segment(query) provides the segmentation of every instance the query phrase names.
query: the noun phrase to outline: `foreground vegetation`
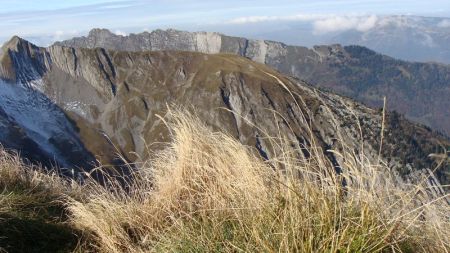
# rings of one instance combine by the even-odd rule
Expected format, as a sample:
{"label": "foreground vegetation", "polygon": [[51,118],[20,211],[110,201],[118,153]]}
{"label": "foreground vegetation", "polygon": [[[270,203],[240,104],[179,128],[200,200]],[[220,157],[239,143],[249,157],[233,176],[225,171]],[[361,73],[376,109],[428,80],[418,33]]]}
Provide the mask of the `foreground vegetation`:
{"label": "foreground vegetation", "polygon": [[79,240],[77,236],[79,233],[67,222],[64,202],[68,196],[73,196],[78,195],[75,185],[71,186],[56,175],[43,172],[41,168],[23,164],[18,155],[9,153],[0,148],[0,252],[68,252],[75,248]]}
{"label": "foreground vegetation", "polygon": [[94,251],[99,252],[446,252],[450,251],[450,209],[445,196],[432,195],[425,178],[412,183],[403,181],[379,161],[375,161],[344,147],[342,152],[336,154],[344,161],[339,175],[320,149],[313,147],[308,150],[308,157],[303,156],[281,137],[271,140],[275,157],[263,162],[250,147],[244,146],[228,135],[211,131],[195,117],[183,112],[172,112],[168,123],[174,139],[165,150],[155,153],[152,160],[140,164],[126,187],[112,178],[103,185],[88,177],[82,184],[68,181],[25,165],[14,155],[1,151],[0,156],[0,248],[12,252]]}

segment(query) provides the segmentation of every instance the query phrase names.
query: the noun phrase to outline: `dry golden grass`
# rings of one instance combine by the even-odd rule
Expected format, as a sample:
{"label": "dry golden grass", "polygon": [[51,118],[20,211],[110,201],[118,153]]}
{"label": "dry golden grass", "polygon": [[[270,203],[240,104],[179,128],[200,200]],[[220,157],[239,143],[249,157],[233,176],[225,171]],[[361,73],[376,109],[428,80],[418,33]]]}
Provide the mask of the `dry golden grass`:
{"label": "dry golden grass", "polygon": [[81,188],[74,184],[64,180],[56,174],[44,172],[41,167],[24,164],[17,154],[7,152],[0,146],[0,252],[65,252],[75,249],[79,240],[77,237],[78,231],[75,231],[66,221],[65,209],[64,202],[68,195],[75,199],[81,192]]}
{"label": "dry golden grass", "polygon": [[450,208],[443,197],[433,197],[423,182],[412,184],[401,180],[381,163],[373,164],[361,154],[355,154],[350,152],[338,154],[344,162],[341,175],[337,175],[318,149],[311,149],[311,159],[298,158],[295,151],[283,139],[273,140],[279,148],[278,155],[271,160],[264,162],[249,148],[223,133],[215,133],[193,116],[183,111],[172,112],[168,124],[173,134],[173,141],[168,148],[156,154],[154,159],[142,165],[133,176],[133,181],[126,190],[116,187],[107,190],[91,180],[83,189],[89,193],[79,200],[69,199],[68,206],[72,224],[82,231],[87,231],[89,247],[101,252],[385,252],[448,252],[450,248]]}
{"label": "dry golden grass", "polygon": [[[334,168],[317,147],[310,148],[310,158],[301,157],[282,136],[270,139],[276,154],[270,161],[262,161],[250,147],[245,146],[226,134],[212,131],[193,115],[182,110],[171,112],[168,124],[174,139],[166,149],[155,154],[153,159],[139,165],[126,188],[112,177],[107,184],[100,184],[90,177],[82,184],[64,181],[57,176],[23,164],[17,156],[0,151],[0,223],[10,221],[14,215],[26,221],[44,217],[39,225],[51,224],[46,233],[52,232],[60,235],[47,242],[57,245],[63,241],[67,244],[60,248],[47,245],[39,249],[106,252],[450,252],[450,207],[443,196],[433,196],[426,187],[425,178],[414,183],[404,182],[380,162],[373,162],[362,154],[347,151],[336,153],[342,160],[342,173],[337,175]],[[3,248],[20,247],[23,237],[0,239],[9,244]],[[73,234],[84,234],[81,239],[74,238]],[[0,237],[9,231],[0,231]],[[69,214],[69,221],[62,218]],[[26,215],[20,213],[29,209]]]}

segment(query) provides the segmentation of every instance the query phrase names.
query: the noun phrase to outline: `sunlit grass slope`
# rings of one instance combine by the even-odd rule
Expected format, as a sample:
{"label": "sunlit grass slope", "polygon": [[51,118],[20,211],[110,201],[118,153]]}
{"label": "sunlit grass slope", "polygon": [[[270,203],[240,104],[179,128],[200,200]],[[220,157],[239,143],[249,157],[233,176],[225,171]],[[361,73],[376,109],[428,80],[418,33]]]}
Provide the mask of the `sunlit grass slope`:
{"label": "sunlit grass slope", "polygon": [[[164,150],[154,154],[152,159],[138,166],[126,187],[112,179],[102,185],[89,178],[82,183],[66,182],[54,176],[32,171],[14,157],[2,152],[0,162],[0,224],[0,247],[9,250],[20,246],[21,236],[8,231],[18,219],[28,226],[50,226],[56,237],[51,242],[58,243],[59,251],[134,252],[450,252],[450,208],[444,196],[431,195],[424,179],[411,183],[400,179],[381,162],[374,162],[364,156],[363,151],[345,150],[336,154],[342,158],[341,172],[338,174],[319,148],[310,148],[308,157],[298,156],[299,152],[280,136],[271,140],[276,156],[264,162],[251,147],[246,147],[225,133],[213,132],[193,115],[182,110],[171,112],[167,120],[173,141]],[[45,245],[40,248],[51,250],[58,245]],[[35,225],[35,219],[43,222]]]}

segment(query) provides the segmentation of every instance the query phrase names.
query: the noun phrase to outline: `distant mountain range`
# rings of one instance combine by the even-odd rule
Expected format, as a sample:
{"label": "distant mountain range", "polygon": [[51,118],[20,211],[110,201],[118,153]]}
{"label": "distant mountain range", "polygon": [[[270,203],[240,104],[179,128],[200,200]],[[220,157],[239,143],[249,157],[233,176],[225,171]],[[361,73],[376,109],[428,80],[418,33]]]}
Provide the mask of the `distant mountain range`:
{"label": "distant mountain range", "polygon": [[[2,47],[0,57],[0,142],[7,148],[25,151],[24,156],[37,161],[54,161],[62,166],[92,168],[97,159],[104,164],[116,164],[116,151],[129,162],[144,161],[152,151],[162,148],[171,137],[163,121],[157,115],[165,116],[167,105],[175,103],[179,106],[193,107],[200,119],[214,129],[222,129],[244,144],[251,146],[264,158],[271,157],[276,148],[267,137],[282,134],[303,157],[308,158],[309,154],[303,147],[319,148],[330,163],[338,170],[344,159],[328,150],[340,150],[340,142],[352,150],[364,149],[364,154],[374,162],[379,159],[403,174],[410,174],[412,169],[433,168],[436,164],[428,155],[432,153],[443,153],[450,145],[449,139],[422,126],[411,123],[396,113],[387,113],[382,151],[379,157],[382,121],[381,110],[371,109],[352,100],[329,92],[317,90],[303,81],[281,74],[267,66],[230,53],[244,55],[257,61],[280,66],[291,66],[284,60],[295,59],[290,70],[317,73],[319,64],[331,58],[337,61],[350,55],[341,56],[341,47],[323,47],[312,49],[289,47],[276,42],[253,41],[207,33],[192,34],[174,31],[157,31],[153,33],[124,37],[114,36],[104,30],[94,30],[88,38],[81,38],[59,44],[78,46],[70,47],[57,45],[42,49],[16,36]],[[437,169],[437,175],[444,184],[449,182],[450,165],[445,164]],[[146,47],[150,49],[186,49],[212,53],[220,51],[229,54],[211,54],[177,51],[143,51]],[[120,50],[97,48],[101,43],[106,47],[118,46]],[[139,52],[124,51],[126,46]]]}
{"label": "distant mountain range", "polygon": [[194,33],[172,30],[159,30],[126,36],[116,35],[105,29],[94,29],[85,37],[80,37],[56,43],[55,45],[66,46],[77,48],[92,48],[101,47],[106,49],[123,51],[172,50],[194,51],[205,53],[228,53],[240,55],[257,62],[266,64],[283,73],[305,81],[315,86],[331,90],[339,94],[347,96],[376,108],[383,106],[383,97],[387,97],[389,110],[395,110],[405,115],[410,119],[450,135],[450,65],[431,63],[415,63],[399,60],[380,54],[361,46],[342,46],[338,45],[324,46],[316,46],[311,49],[297,46],[289,46],[279,42],[248,39],[228,36],[217,33],[198,32]]}
{"label": "distant mountain range", "polygon": [[440,17],[426,17],[406,15],[391,16],[371,15],[352,15],[348,16],[342,15],[308,16],[299,16],[268,18],[262,17],[258,18],[252,17],[235,20],[234,24],[221,27],[220,31],[240,36],[279,41],[289,44],[311,47],[315,45],[331,44],[354,45],[364,46],[381,53],[403,60],[425,62],[431,61],[445,63],[450,63],[450,18]]}
{"label": "distant mountain range", "polygon": [[372,28],[365,31],[347,31],[337,34],[330,41],[347,45],[358,45],[365,46],[376,51],[393,57],[411,61],[432,61],[446,63],[450,63],[450,18],[440,18],[409,16],[388,16],[386,17],[380,17]]}

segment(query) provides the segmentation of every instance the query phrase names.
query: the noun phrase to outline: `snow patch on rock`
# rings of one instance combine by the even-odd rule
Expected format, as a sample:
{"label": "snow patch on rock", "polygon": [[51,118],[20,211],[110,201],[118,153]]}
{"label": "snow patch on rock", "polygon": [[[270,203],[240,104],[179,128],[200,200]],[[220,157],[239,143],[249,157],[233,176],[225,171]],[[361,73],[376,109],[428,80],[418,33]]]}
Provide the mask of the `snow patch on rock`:
{"label": "snow patch on rock", "polygon": [[26,84],[12,84],[4,82],[0,80],[0,107],[6,114],[9,119],[17,123],[25,131],[26,135],[35,141],[39,145],[41,149],[50,154],[53,154],[56,160],[63,166],[71,166],[61,155],[59,150],[51,142],[51,138],[66,139],[77,145],[77,139],[76,134],[72,126],[60,108],[44,95],[37,90],[32,88],[41,84],[41,80]]}
{"label": "snow patch on rock", "polygon": [[84,104],[78,101],[71,101],[73,102],[68,102],[64,104],[64,107],[63,107],[65,111],[70,111],[75,113],[83,117],[83,118],[87,118],[88,116],[86,110],[87,105]]}

